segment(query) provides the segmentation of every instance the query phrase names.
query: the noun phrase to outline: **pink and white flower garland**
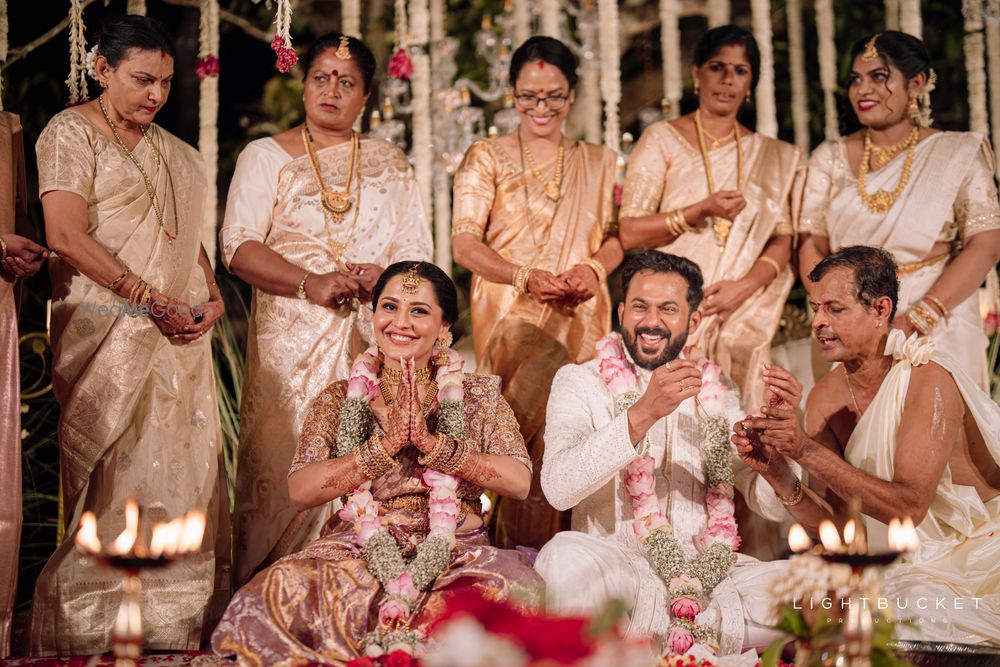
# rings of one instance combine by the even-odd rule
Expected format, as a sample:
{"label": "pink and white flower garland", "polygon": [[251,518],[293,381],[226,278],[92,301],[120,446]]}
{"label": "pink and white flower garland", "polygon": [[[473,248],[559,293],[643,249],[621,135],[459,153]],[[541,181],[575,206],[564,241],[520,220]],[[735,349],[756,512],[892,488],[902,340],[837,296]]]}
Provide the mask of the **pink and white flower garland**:
{"label": "pink and white flower garland", "polygon": [[[673,534],[673,529],[660,507],[655,491],[654,459],[648,455],[639,456],[626,466],[625,487],[631,499],[634,520],[633,529],[643,545],[650,563],[667,584],[673,621],[665,638],[668,654],[686,654],[697,641],[713,650],[716,643],[713,630],[698,624],[695,619],[705,607],[706,599],[717,584],[729,574],[740,542],[734,517],[733,475],[730,461],[729,424],[721,409],[728,389],[722,381],[720,367],[704,358],[699,364],[702,372],[702,388],[697,398],[702,445],[703,468],[706,474],[707,488],[705,502],[708,526],[693,540],[700,555],[691,561],[686,557]],[[619,415],[639,399],[638,380],[633,365],[625,356],[621,336],[612,332],[597,343],[601,377],[615,399],[615,412]]]}
{"label": "pink and white flower garland", "polygon": [[[385,594],[379,609],[379,630],[368,635],[363,642],[367,655],[376,656],[395,648],[413,653],[422,641],[421,634],[408,629],[408,621],[417,605],[421,591],[429,589],[440,574],[450,565],[460,507],[457,493],[460,480],[437,470],[426,469],[421,477],[429,488],[428,509],[429,533],[417,550],[416,556],[408,563],[403,559],[401,550],[394,537],[382,524],[379,512],[380,503],[373,498],[370,480],[352,491],[339,513],[341,519],[353,524],[356,544],[365,552],[369,570],[383,586]],[[337,436],[338,456],[352,451],[368,437],[372,428],[370,404],[377,396],[379,361],[377,348],[373,346],[359,356],[352,367]],[[440,365],[437,376],[439,410],[438,431],[452,438],[464,438],[464,420],[463,359],[459,353],[447,349],[448,362]]]}

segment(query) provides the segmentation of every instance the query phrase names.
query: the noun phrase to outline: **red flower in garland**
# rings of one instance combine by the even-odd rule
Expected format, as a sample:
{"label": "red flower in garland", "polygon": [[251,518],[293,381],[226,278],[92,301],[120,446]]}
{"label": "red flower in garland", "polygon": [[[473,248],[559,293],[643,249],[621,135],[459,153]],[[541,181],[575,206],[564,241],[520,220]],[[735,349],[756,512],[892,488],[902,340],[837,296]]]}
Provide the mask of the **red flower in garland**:
{"label": "red flower in garland", "polygon": [[219,76],[220,68],[218,59],[214,55],[209,55],[204,58],[196,60],[195,72],[200,80],[204,80],[206,77]]}
{"label": "red flower in garland", "polygon": [[366,657],[357,657],[359,658],[354,658],[347,663],[346,667],[376,667],[376,663],[370,658]]}
{"label": "red flower in garland", "polygon": [[271,44],[272,50],[276,53],[277,57],[276,67],[281,73],[286,73],[297,63],[298,59],[293,48],[289,47],[284,37],[276,34]]}
{"label": "red flower in garland", "polygon": [[400,47],[392,57],[388,65],[388,72],[391,77],[398,79],[409,81],[414,71],[414,66],[408,54],[405,49]]}

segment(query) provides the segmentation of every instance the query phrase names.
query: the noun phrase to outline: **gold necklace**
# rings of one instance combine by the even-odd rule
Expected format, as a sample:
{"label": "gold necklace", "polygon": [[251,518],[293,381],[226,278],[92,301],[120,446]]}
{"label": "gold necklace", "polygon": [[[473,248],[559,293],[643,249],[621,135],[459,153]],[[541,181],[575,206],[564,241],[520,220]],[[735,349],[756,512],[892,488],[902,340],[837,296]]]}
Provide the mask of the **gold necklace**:
{"label": "gold necklace", "polygon": [[[324,217],[328,246],[335,263],[339,262],[352,243],[356,231],[360,211],[362,184],[360,146],[360,140],[357,134],[352,132],[352,144],[346,183],[347,190],[343,193],[327,190],[322,179],[318,158],[307,126],[304,123],[302,133],[316,183],[320,190],[321,207]],[[331,227],[343,222],[345,213],[352,205],[350,199],[346,199],[346,207],[339,214],[332,208],[327,200],[332,195],[346,197],[353,178],[356,187],[353,218],[345,241],[335,241]]]}
{"label": "gold necklace", "polygon": [[[715,194],[715,187],[708,152],[705,141],[705,135],[712,137],[706,133],[701,122],[700,109],[695,111],[694,118],[698,137],[699,147],[702,156],[707,178],[709,195]],[[719,252],[724,252],[727,239],[733,225],[732,221],[712,216],[712,226]],[[738,190],[743,191],[743,154],[738,122],[734,119],[734,127],[732,133],[735,137],[737,152],[737,184]]]}
{"label": "gold necklace", "polygon": [[856,181],[857,192],[865,205],[873,214],[884,214],[890,210],[907,185],[911,174],[912,165],[919,136],[919,128],[915,125],[900,150],[907,149],[907,154],[902,168],[902,172],[899,182],[892,192],[880,188],[873,194],[867,194],[866,182],[869,171],[869,164],[873,148],[870,129],[866,130],[864,141],[864,150]]}
{"label": "gold necklace", "polygon": [[720,147],[722,143],[726,141],[735,134],[735,130],[732,130],[728,133],[722,137],[716,137],[703,128],[701,129],[702,133],[707,137],[713,141],[711,145],[712,149],[716,149]]}
{"label": "gold necklace", "polygon": [[[379,379],[379,391],[386,405],[391,406],[395,398],[392,390],[388,385],[398,386],[402,381],[402,371],[400,370],[383,367]],[[415,370],[416,381],[421,384],[430,381],[420,402],[425,410],[431,405],[437,393],[438,387],[435,380],[430,380],[430,368],[424,368]]]}
{"label": "gold necklace", "polygon": [[845,369],[845,377],[848,389],[854,406],[859,418],[860,418],[863,412],[860,408],[853,389],[852,383],[850,379],[849,374]]}
{"label": "gold necklace", "polygon": [[[173,187],[172,179],[167,168],[167,175],[168,185],[174,205],[174,231],[173,235],[167,230],[164,224],[164,216],[157,201],[155,191],[151,179],[134,154],[123,141],[117,131],[117,127],[110,117],[103,101],[103,93],[98,99],[99,107],[111,130],[116,143],[131,161],[139,171],[142,178],[156,218],[161,229],[168,238],[168,243],[172,244],[178,234],[179,226],[176,203],[176,194]],[[165,160],[147,135],[147,127],[139,125],[140,133],[152,150],[154,160],[159,167],[162,162],[166,168]]]}
{"label": "gold necklace", "polygon": [[308,154],[314,177],[319,188],[321,202],[324,208],[329,211],[333,221],[338,224],[344,221],[345,214],[351,207],[350,192],[352,179],[355,174],[359,151],[359,141],[357,133],[351,132],[351,150],[344,191],[338,191],[327,188],[323,180],[313,139],[307,123],[303,123],[302,132],[302,138]]}
{"label": "gold necklace", "polygon": [[[886,147],[879,146],[873,142],[871,147],[872,151],[871,158],[876,169],[880,168],[892,160],[895,156],[908,147],[910,136],[908,135],[906,139],[896,144]],[[870,130],[867,132],[870,134]]]}
{"label": "gold necklace", "polygon": [[560,145],[558,151],[554,175],[553,179],[546,181],[540,172],[529,148],[523,143],[520,131],[518,131],[518,139],[523,157],[527,164],[532,175],[543,185],[546,196],[553,201],[558,201],[561,195],[561,186],[564,164],[565,149],[560,135]]}

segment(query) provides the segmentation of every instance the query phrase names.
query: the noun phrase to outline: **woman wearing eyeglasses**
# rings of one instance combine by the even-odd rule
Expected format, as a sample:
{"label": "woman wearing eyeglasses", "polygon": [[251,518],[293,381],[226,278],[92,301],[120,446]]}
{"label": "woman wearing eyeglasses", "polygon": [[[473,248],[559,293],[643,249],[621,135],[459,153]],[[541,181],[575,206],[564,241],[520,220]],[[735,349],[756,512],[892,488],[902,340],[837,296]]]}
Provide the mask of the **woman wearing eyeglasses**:
{"label": "woman wearing eyeglasses", "polygon": [[545,410],[553,375],[562,365],[582,362],[594,356],[596,341],[610,330],[610,301],[606,278],[624,256],[613,227],[616,153],[605,147],[567,139],[561,130],[574,98],[577,60],[564,44],[550,37],[532,37],[514,52],[509,69],[521,126],[511,135],[480,141],[471,146],[455,177],[452,237],[454,259],[473,273],[470,299],[473,335],[479,371],[501,376],[504,395],[515,412],[534,465],[534,479],[529,497],[523,501],[504,499],[499,506],[496,527],[496,545],[507,548],[522,545],[539,548],[562,527],[561,515],[546,502],[537,479],[542,463]]}

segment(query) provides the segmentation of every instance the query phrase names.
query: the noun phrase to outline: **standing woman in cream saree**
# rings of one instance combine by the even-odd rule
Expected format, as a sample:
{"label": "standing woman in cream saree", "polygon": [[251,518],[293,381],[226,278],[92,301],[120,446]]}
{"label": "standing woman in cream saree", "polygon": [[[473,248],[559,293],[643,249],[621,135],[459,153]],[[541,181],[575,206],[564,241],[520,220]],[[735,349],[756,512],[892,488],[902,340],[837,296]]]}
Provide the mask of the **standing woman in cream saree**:
{"label": "standing woman in cream saree", "polygon": [[479,372],[492,373],[502,378],[504,396],[515,412],[536,472],[529,497],[523,501],[503,499],[498,508],[496,539],[499,547],[512,548],[518,544],[538,548],[563,527],[560,514],[545,501],[538,478],[542,460],[545,411],[552,379],[561,365],[586,361],[594,355],[596,342],[610,331],[610,302],[606,277],[622,261],[622,248],[612,231],[616,154],[606,147],[566,139],[560,130],[572,104],[577,62],[565,44],[548,37],[532,37],[514,52],[509,70],[521,126],[511,135],[477,142],[468,151],[455,177],[452,233],[454,260],[474,273],[470,297],[474,343]]}
{"label": "standing woman in cream saree", "polygon": [[743,102],[749,99],[759,77],[760,55],[752,33],[729,24],[708,31],[695,46],[692,69],[698,110],[674,120],[654,123],[646,129],[630,157],[620,213],[622,245],[627,249],[639,247],[654,248],[694,260],[704,273],[706,285],[702,322],[690,340],[721,366],[740,389],[743,409],[757,411],[764,402],[761,372],[770,359],[770,344],[794,278],[788,266],[792,250],[797,191],[804,174],[799,150],[792,145],[754,133],[739,124],[737,117]]}
{"label": "standing woman in cream saree", "polygon": [[900,282],[898,310],[892,325],[908,335],[914,332],[939,339],[938,350],[947,354],[984,390],[988,390],[987,348],[976,290],[1000,259],[1000,206],[994,181],[995,165],[988,139],[978,132],[941,132],[930,128],[930,98],[934,77],[926,47],[919,39],[901,32],[889,31],[858,40],[853,49],[847,95],[863,129],[840,140],[825,142],[812,153],[802,208],[799,260],[803,281],[825,255],[851,245],[879,245],[892,253],[897,263]]}
{"label": "standing woman in cream saree", "polygon": [[75,551],[74,539],[82,511],[95,512],[101,541],[113,539],[125,526],[124,507],[127,497],[134,496],[150,520],[167,520],[196,507],[206,512],[208,523],[201,553],[143,579],[143,616],[149,621],[144,645],[159,650],[194,650],[219,617],[228,595],[229,523],[212,357],[210,328],[225,312],[211,266],[200,240],[207,200],[202,160],[196,151],[152,122],[166,101],[174,74],[173,41],[160,23],[146,17],[130,16],[111,22],[99,41],[94,67],[103,91],[97,100],[61,112],[49,122],[37,143],[40,188],[48,244],[51,248],[53,391],[60,405],[59,440],[65,537],[37,580],[29,632],[29,651],[36,655],[98,654],[111,649],[110,634],[121,598],[121,581]]}
{"label": "standing woman in cream saree", "polygon": [[305,122],[288,131],[250,143],[240,155],[229,193],[220,245],[224,264],[254,288],[241,411],[234,522],[235,584],[245,583],[261,566],[297,550],[313,539],[329,514],[326,506],[298,513],[289,501],[285,480],[308,404],[331,382],[347,378],[352,358],[371,343],[371,308],[365,303],[384,266],[403,259],[422,260],[431,258],[430,232],[414,178],[405,154],[387,141],[359,136],[352,128],[372,89],[376,62],[370,50],[359,40],[333,33],[316,40],[303,58]]}

